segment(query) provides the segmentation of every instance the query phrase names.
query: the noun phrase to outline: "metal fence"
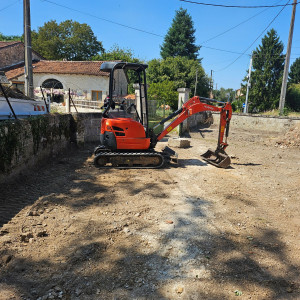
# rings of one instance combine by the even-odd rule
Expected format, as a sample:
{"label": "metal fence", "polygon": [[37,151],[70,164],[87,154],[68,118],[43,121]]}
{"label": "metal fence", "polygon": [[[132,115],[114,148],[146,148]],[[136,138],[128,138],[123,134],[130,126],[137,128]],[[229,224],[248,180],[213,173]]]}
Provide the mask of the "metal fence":
{"label": "metal fence", "polygon": [[173,111],[170,106],[166,104],[163,102],[155,100],[149,100],[148,103],[149,119],[154,121],[156,120],[158,121],[166,117],[173,112]]}
{"label": "metal fence", "polygon": [[85,108],[95,109],[100,110],[104,103],[99,101],[87,100],[72,99],[76,107]]}

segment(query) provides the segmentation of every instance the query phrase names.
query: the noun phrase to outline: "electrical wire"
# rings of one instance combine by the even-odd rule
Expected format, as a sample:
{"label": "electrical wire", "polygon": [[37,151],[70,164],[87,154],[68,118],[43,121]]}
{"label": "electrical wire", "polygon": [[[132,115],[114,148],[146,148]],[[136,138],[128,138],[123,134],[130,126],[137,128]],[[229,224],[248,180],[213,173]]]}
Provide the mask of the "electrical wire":
{"label": "electrical wire", "polygon": [[[267,8],[263,10],[247,19],[236,25],[224,31],[223,32],[204,41],[203,40],[202,44],[208,43],[207,42],[212,40],[227,33],[243,24],[249,21],[259,15],[268,10],[270,8]],[[279,0],[281,1],[278,1],[275,5],[278,3],[279,3],[283,0]]]}
{"label": "electrical wire", "polygon": [[[108,22],[127,28],[141,32],[163,38],[165,37],[162,35],[151,32],[146,31],[135,27],[133,27],[117,22],[102,18],[95,15],[78,10],[61,4],[59,4],[50,0],[40,0],[43,2],[47,2],[57,6],[65,8],[72,11],[78,12],[84,15],[89,15],[87,16],[93,17],[100,20]],[[236,54],[243,54],[241,53],[223,49],[206,46],[200,45],[201,47],[213,50],[219,51]]]}
{"label": "electrical wire", "polygon": [[244,54],[239,55],[234,61],[225,67],[221,69],[216,71],[217,72],[218,72],[222,71],[226,69],[232,65],[246,53],[253,45],[263,34],[277,18],[285,8],[288,4],[291,1],[289,0],[282,8],[278,13],[272,20],[268,25],[261,33],[250,45],[243,53]]}
{"label": "electrical wire", "polygon": [[0,12],[14,5],[18,2],[20,1],[18,0],[14,2],[13,3],[8,5],[1,9],[0,8]]}
{"label": "electrical wire", "polygon": [[84,15],[87,15],[94,18],[111,23],[117,25],[127,28],[137,31],[160,37],[164,37],[164,36],[151,32],[147,31],[134,27],[123,24],[103,18],[97,16],[89,13],[83,12],[79,10],[72,8],[66,6],[49,0],[40,0],[43,2],[47,2],[55,5],[61,7],[80,13]]}
{"label": "electrical wire", "polygon": [[[138,28],[130,26],[117,22],[103,18],[97,16],[86,12],[60,4],[50,0],[40,0],[43,2],[47,2],[54,5],[73,11],[77,12],[81,14],[85,15],[104,21],[120,26],[133,30],[148,34],[159,37],[164,38],[164,36],[162,35],[151,32]],[[213,47],[205,46],[201,44],[200,46],[204,48],[218,51],[230,53],[235,54],[239,54],[241,58],[241,56],[245,55],[249,56],[250,54],[245,53],[248,49],[242,53],[229,50],[222,49]],[[270,26],[271,22],[269,25]]]}
{"label": "electrical wire", "polygon": [[207,46],[199,45],[201,47],[213,50],[225,52],[230,53],[237,54],[246,55],[250,55],[248,54],[247,54],[239,52],[232,51],[218,48],[212,47]]}
{"label": "electrical wire", "polygon": [[[247,9],[258,8],[271,8],[282,7],[286,7],[286,5],[270,5],[252,6],[248,6],[230,5],[218,4],[206,3],[193,1],[185,0],[180,0],[178,1],[189,3],[201,5],[208,6],[218,7],[229,8],[243,8]],[[296,5],[300,3],[300,2],[297,2]],[[295,5],[293,4],[287,4],[290,5]]]}

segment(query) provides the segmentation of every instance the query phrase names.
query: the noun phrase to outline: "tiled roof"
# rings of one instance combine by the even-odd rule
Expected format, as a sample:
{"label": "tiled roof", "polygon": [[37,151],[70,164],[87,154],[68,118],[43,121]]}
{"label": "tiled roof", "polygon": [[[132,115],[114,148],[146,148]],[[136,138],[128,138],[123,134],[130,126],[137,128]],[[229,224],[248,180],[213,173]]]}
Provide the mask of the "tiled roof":
{"label": "tiled roof", "polygon": [[24,66],[22,66],[22,67],[10,70],[5,72],[6,76],[8,79],[9,80],[15,79],[16,78],[24,74]]}
{"label": "tiled roof", "polygon": [[[107,76],[110,74],[107,72],[100,71],[100,67],[103,61],[54,61],[42,60],[33,64],[33,73],[35,74],[39,73],[58,74],[65,74],[84,75]],[[24,67],[20,67],[6,72],[6,75],[9,80],[11,80],[24,74]]]}
{"label": "tiled roof", "polygon": [[21,43],[21,41],[9,41],[11,42],[5,41],[0,41],[0,48],[2,48],[16,44]]}
{"label": "tiled roof", "polygon": [[130,94],[124,97],[124,99],[126,99],[135,100],[135,96],[136,98],[135,94]]}

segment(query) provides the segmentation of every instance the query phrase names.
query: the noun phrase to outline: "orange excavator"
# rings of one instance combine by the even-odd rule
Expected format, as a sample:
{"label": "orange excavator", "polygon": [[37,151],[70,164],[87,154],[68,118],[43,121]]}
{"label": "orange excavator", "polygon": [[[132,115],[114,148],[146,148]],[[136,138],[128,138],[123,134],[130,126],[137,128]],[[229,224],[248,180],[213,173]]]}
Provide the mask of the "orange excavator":
{"label": "orange excavator", "polygon": [[[230,164],[230,157],[226,154],[225,150],[228,145],[227,140],[232,112],[231,104],[197,96],[193,97],[183,104],[181,108],[171,114],[166,118],[162,120],[153,128],[149,128],[146,73],[147,65],[143,64],[120,62],[104,62],[101,66],[101,71],[109,72],[109,94],[105,102],[103,116],[101,122],[100,145],[94,149],[94,163],[97,168],[161,168],[171,161],[176,158],[177,154],[167,146],[161,152],[155,151],[155,147],[159,141],[163,138],[172,130],[186,119],[195,114],[206,111],[211,111],[220,112],[220,120],[219,133],[217,147],[215,151],[209,150],[201,156],[204,160],[218,167],[227,168]],[[136,103],[125,104],[124,96],[128,91],[128,85],[130,81],[134,81],[137,88],[136,99]],[[156,134],[153,130],[162,125],[171,120],[160,133]],[[116,111],[116,106],[120,107]]]}

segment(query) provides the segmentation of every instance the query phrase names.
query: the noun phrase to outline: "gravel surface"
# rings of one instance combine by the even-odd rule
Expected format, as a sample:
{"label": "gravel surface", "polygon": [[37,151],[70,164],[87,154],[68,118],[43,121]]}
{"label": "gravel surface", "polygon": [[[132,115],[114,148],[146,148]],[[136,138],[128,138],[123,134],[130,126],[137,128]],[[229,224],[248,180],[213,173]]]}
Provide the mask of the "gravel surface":
{"label": "gravel surface", "polygon": [[[278,137],[259,132],[231,130],[228,152],[232,159],[231,169],[221,169],[208,165],[200,158],[200,154],[216,145],[216,127],[190,133],[191,148],[175,150],[179,153],[179,164],[157,170],[97,170],[92,163],[92,145],[50,162],[0,189],[0,299],[235,299],[300,299],[299,278],[300,263],[299,212],[300,161],[298,142],[288,143],[287,137],[292,138],[299,133]],[[165,141],[157,146],[164,147]]]}

